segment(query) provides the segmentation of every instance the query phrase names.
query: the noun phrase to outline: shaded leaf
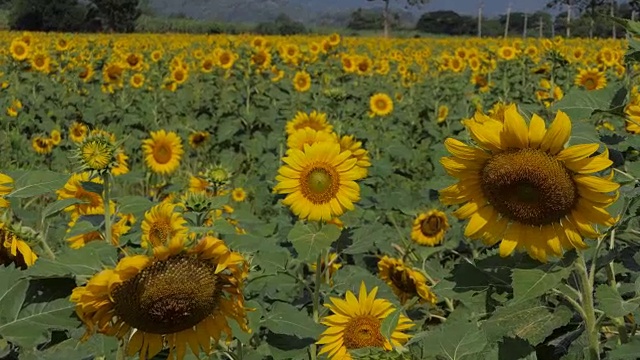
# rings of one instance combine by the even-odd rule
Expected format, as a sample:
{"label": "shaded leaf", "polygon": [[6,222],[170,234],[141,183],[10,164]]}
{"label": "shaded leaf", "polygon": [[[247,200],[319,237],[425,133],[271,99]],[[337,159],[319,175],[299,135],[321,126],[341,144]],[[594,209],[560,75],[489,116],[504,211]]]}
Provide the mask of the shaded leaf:
{"label": "shaded leaf", "polygon": [[105,267],[114,265],[117,254],[116,248],[102,241],[89,242],[90,243],[79,249],[64,248],[61,253],[57,255],[55,259],[51,259],[44,257],[39,258],[35,265],[29,268],[25,271],[25,275],[32,277],[56,277],[79,276],[89,277],[104,269]]}
{"label": "shaded leaf", "polygon": [[54,202],[50,204],[43,210],[42,215],[43,218],[46,218],[56,214],[61,211],[68,207],[82,202],[82,200],[74,198],[69,199],[65,199]]}
{"label": "shaded leaf", "polygon": [[70,176],[67,174],[63,174],[51,171],[37,170],[30,170],[26,171],[21,170],[17,171],[6,172],[14,179],[13,191],[4,197],[9,198],[25,198],[37,196],[53,192],[61,188],[66,183]]}
{"label": "shaded leaf", "polygon": [[315,223],[305,223],[298,221],[289,233],[287,239],[292,243],[294,248],[302,261],[314,261],[319,253],[324,250],[327,251],[332,243],[340,237],[341,230],[334,226],[323,226],[319,228]]}
{"label": "shaded leaf", "polygon": [[281,302],[276,302],[266,316],[264,324],[271,332],[278,334],[283,334],[295,336],[302,338],[308,338],[317,339],[324,328],[319,324],[315,323],[305,311],[301,311],[292,305]]}
{"label": "shaded leaf", "polygon": [[616,290],[608,285],[602,284],[597,287],[595,292],[596,296],[596,300],[598,304],[598,308],[605,312],[605,314],[611,317],[622,317],[634,311],[639,305],[637,301],[633,302],[623,300]]}

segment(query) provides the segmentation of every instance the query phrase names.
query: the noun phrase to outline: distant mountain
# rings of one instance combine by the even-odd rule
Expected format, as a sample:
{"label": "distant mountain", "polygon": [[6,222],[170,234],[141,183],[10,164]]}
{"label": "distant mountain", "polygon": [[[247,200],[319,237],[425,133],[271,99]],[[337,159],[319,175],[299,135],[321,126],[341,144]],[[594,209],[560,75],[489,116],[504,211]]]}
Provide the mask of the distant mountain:
{"label": "distant mountain", "polygon": [[[341,25],[345,25],[349,21],[348,14],[358,8],[371,8],[380,7],[383,1],[351,0],[150,0],[150,6],[160,15],[183,15],[191,18],[205,20],[213,20],[229,22],[254,23],[273,20],[281,13],[285,13],[295,20],[314,25],[324,25],[328,22],[337,22]],[[394,11],[400,11],[402,21],[414,21],[415,11],[405,11],[402,7],[394,6]]]}

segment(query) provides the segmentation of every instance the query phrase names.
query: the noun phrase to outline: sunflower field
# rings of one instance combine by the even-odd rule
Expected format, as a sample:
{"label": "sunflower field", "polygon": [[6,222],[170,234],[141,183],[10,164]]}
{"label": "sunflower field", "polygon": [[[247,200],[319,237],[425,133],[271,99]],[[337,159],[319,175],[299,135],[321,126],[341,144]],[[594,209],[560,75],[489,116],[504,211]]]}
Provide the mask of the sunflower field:
{"label": "sunflower field", "polygon": [[329,359],[491,359],[637,359],[640,352],[640,221],[640,80],[640,23],[627,23],[628,39],[520,39],[458,38],[412,39],[345,38],[338,35],[282,37],[164,34],[100,35],[0,32],[0,353],[1,360],[114,359],[228,359],[232,360]]}

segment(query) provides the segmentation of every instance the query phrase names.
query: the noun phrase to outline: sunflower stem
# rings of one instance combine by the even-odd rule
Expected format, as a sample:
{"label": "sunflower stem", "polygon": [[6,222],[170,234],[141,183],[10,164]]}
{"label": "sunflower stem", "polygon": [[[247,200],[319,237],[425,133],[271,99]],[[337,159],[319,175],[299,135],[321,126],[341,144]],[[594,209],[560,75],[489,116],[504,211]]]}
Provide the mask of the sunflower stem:
{"label": "sunflower stem", "polygon": [[[625,343],[629,342],[629,339],[625,323],[624,317],[617,317],[611,319],[617,328],[621,343]],[[615,278],[615,271],[613,261],[610,261],[605,268],[607,277],[609,284],[616,293],[618,292],[616,279]],[[612,251],[614,250],[615,242],[615,229],[612,229],[610,233],[609,244],[609,250]]]}
{"label": "sunflower stem", "polygon": [[576,268],[582,297],[581,301],[582,305],[585,328],[587,335],[590,357],[591,360],[600,360],[600,353],[599,334],[597,326],[594,304],[593,293],[593,275],[588,273],[586,260],[582,251],[578,251],[578,260],[576,263]]}
{"label": "sunflower stem", "polygon": [[[320,289],[322,281],[323,272],[321,269],[324,251],[321,251],[318,255],[316,263],[315,282],[313,297],[313,318],[314,322],[319,323]],[[317,356],[317,346],[314,342],[314,344],[310,345],[310,360],[316,360]]]}
{"label": "sunflower stem", "polygon": [[104,215],[105,237],[107,244],[112,244],[112,234],[111,227],[112,229],[110,206],[110,177],[109,172],[106,172],[102,175],[103,179],[103,193]]}

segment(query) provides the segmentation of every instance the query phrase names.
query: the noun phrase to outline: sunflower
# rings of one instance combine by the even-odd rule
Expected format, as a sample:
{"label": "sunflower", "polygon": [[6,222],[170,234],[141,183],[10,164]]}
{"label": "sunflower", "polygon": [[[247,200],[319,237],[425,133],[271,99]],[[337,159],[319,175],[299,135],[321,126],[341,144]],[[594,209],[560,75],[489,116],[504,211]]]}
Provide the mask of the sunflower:
{"label": "sunflower", "polygon": [[419,297],[420,302],[435,305],[437,301],[436,296],[432,293],[427,285],[427,277],[419,271],[406,265],[402,259],[391,258],[385,255],[381,258],[377,264],[380,278],[388,284],[396,295],[400,300],[401,304],[405,304],[409,300],[415,297]]}
{"label": "sunflower", "polygon": [[88,126],[82,123],[78,122],[74,122],[70,127],[69,132],[69,136],[72,141],[76,143],[80,143],[83,142],[88,132]]}
{"label": "sunflower", "polygon": [[53,129],[50,134],[50,138],[53,144],[54,145],[56,146],[60,144],[62,139],[60,131],[56,129]]}
{"label": "sunflower", "polygon": [[341,152],[339,144],[326,142],[305,145],[304,150],[291,149],[283,160],[285,164],[279,170],[279,175],[275,177],[278,182],[274,188],[275,193],[287,194],[282,204],[290,206],[293,212],[301,218],[313,221],[328,221],[334,217],[342,215],[345,211],[354,209],[353,203],[360,199],[360,187],[355,181],[360,174],[354,169],[357,159],[352,157],[350,151]]}
{"label": "sunflower", "polygon": [[448,219],[445,213],[437,210],[430,210],[417,216],[413,222],[411,234],[412,240],[418,244],[428,246],[434,246],[442,242],[445,234],[449,227]]}
{"label": "sunflower", "polygon": [[114,85],[118,86],[122,84],[125,70],[126,66],[120,63],[115,62],[113,63],[109,63],[104,66],[102,72],[104,82],[109,85]]}
{"label": "sunflower", "polygon": [[115,162],[116,148],[110,136],[99,133],[93,134],[92,132],[78,147],[78,156],[80,163],[83,168],[98,171],[106,171],[110,169]]}
{"label": "sunflower", "polygon": [[635,134],[640,134],[640,105],[630,104],[625,108],[625,114],[628,118],[625,122],[625,130],[630,133]]}
{"label": "sunflower", "polygon": [[324,131],[318,131],[310,127],[306,127],[297,130],[287,138],[287,149],[294,149],[303,150],[305,144],[311,145],[311,144],[319,142],[324,142],[328,141],[331,142],[335,140],[331,133]]}
{"label": "sunflower", "polygon": [[230,50],[225,49],[220,51],[219,50],[216,60],[217,64],[223,69],[227,70],[231,68],[234,64],[238,57],[238,55],[237,55]]}
{"label": "sunflower", "polygon": [[295,75],[293,79],[293,85],[295,90],[299,92],[304,92],[308,91],[311,87],[311,76],[305,71],[300,71],[295,74]]}
{"label": "sunflower", "polygon": [[9,201],[4,198],[4,196],[5,196],[12,192],[13,188],[13,179],[9,176],[5,174],[1,173],[0,174],[0,209],[3,208],[7,208],[9,205]]}
{"label": "sunflower", "polygon": [[115,156],[116,163],[112,169],[111,168],[111,173],[115,176],[117,176],[125,174],[129,172],[129,168],[128,163],[129,156],[125,154],[123,149],[119,149],[121,150]]}
{"label": "sunflower", "polygon": [[143,140],[142,149],[144,153],[147,166],[154,172],[165,175],[171,174],[179,167],[182,156],[184,152],[181,139],[175,132],[167,132],[163,129],[155,132],[151,132],[151,138]]}
{"label": "sunflower", "polygon": [[304,112],[297,112],[296,116],[286,124],[286,133],[290,136],[298,130],[306,128],[311,128],[317,131],[324,131],[330,134],[333,130],[333,126],[327,122],[326,115],[325,113],[317,112],[315,110],[308,114]]}
{"label": "sunflower", "polygon": [[89,64],[84,64],[79,66],[78,77],[78,78],[84,82],[88,82],[92,79],[94,74],[94,70],[92,66]]}
{"label": "sunflower", "polygon": [[29,45],[22,40],[17,38],[11,42],[10,47],[10,52],[13,59],[19,61],[23,61],[27,59],[29,55]]}
{"label": "sunflower", "polygon": [[37,136],[32,139],[32,147],[38,154],[45,155],[51,153],[53,149],[53,142],[51,139],[40,136]]}
{"label": "sunflower", "polygon": [[189,184],[188,191],[197,193],[198,192],[208,192],[213,186],[213,184],[206,179],[196,176],[191,176],[189,180]]}
{"label": "sunflower", "polygon": [[231,197],[233,201],[238,202],[244,202],[247,196],[246,191],[242,188],[236,188],[231,191]]}
{"label": "sunflower", "polygon": [[186,236],[187,232],[186,222],[181,213],[175,211],[176,205],[171,203],[163,202],[153,207],[145,213],[141,226],[142,233],[141,242],[142,246],[146,248],[150,245],[153,247],[164,245],[173,239]]}
{"label": "sunflower", "polygon": [[330,359],[352,360],[349,350],[370,347],[381,348],[388,351],[406,342],[410,337],[405,331],[415,326],[404,314],[400,315],[396,326],[388,340],[381,332],[382,321],[396,310],[392,303],[385,299],[376,299],[377,286],[369,294],[363,281],[360,286],[358,298],[350,291],[346,292],[345,299],[331,298],[331,304],[324,304],[332,313],[321,320],[322,325],[329,326],[320,336],[316,344],[323,345],[320,354],[328,353]]}
{"label": "sunflower", "polygon": [[498,49],[498,55],[501,59],[508,60],[514,60],[517,54],[517,49],[511,46],[503,46]]}
{"label": "sunflower", "polygon": [[562,256],[564,249],[583,249],[587,247],[582,238],[597,238],[599,234],[593,223],[611,227],[616,221],[605,209],[617,200],[619,184],[611,181],[613,173],[608,178],[589,174],[606,170],[612,163],[606,148],[600,155],[592,156],[599,148],[599,144],[582,144],[564,148],[571,134],[571,120],[560,110],[547,130],[543,119],[534,114],[528,127],[514,104],[505,110],[505,123],[491,119],[480,113],[476,113],[475,117],[485,117],[482,122],[466,120],[464,124],[479,147],[470,146],[451,138],[445,140],[445,148],[455,156],[442,158],[441,162],[449,175],[459,178],[459,182],[440,191],[440,199],[445,205],[464,204],[453,214],[460,219],[470,219],[463,235],[472,238],[480,238],[489,246],[499,243],[500,256],[509,256],[515,249],[526,250],[531,257],[543,262],[547,260],[548,255]]}
{"label": "sunflower", "polygon": [[187,80],[189,75],[187,70],[181,67],[178,67],[173,70],[172,69],[170,80],[171,78],[172,83],[179,84],[177,85],[183,84]]}
{"label": "sunflower", "polygon": [[205,131],[198,131],[196,132],[192,132],[189,136],[189,143],[192,148],[197,148],[201,146],[208,140],[210,136],[209,132]]}
{"label": "sunflower", "polygon": [[151,58],[153,62],[157,62],[161,60],[163,55],[163,52],[159,50],[153,50],[151,54]]}
{"label": "sunflower", "polygon": [[357,140],[354,136],[350,135],[343,135],[340,139],[335,133],[334,135],[335,141],[340,144],[341,152],[346,151],[350,151],[352,155],[351,156],[357,160],[354,170],[359,172],[358,179],[364,179],[368,174],[368,169],[372,164],[367,150],[362,147],[362,142]]}
{"label": "sunflower", "polygon": [[482,93],[488,92],[493,84],[489,81],[487,74],[486,74],[478,72],[473,74],[471,79],[471,83],[475,85],[478,90]]}
{"label": "sunflower", "polygon": [[130,84],[132,87],[137,89],[142,87],[143,86],[145,81],[145,77],[144,74],[140,73],[135,73],[130,79]]}
{"label": "sunflower", "polygon": [[448,106],[443,104],[444,105],[440,105],[437,110],[437,123],[440,124],[441,124],[446,121],[447,118],[449,113],[449,108]]}
{"label": "sunflower", "polygon": [[207,56],[200,61],[200,70],[204,73],[211,73],[213,70],[215,66],[215,60],[213,57]]}
{"label": "sunflower", "polygon": [[387,94],[383,93],[376,93],[370,97],[369,106],[370,104],[370,110],[374,115],[381,116],[386,116],[390,114],[393,110],[393,102],[391,98]]}
{"label": "sunflower", "polygon": [[[343,266],[338,260],[338,253],[333,252],[328,255],[328,259],[322,258],[320,265],[320,270],[323,274],[323,279],[324,281],[328,280],[329,285],[333,287],[333,277],[336,272]],[[317,263],[312,261],[309,265],[310,271],[315,274],[317,271]],[[327,264],[329,264],[328,270],[327,268]]]}
{"label": "sunflower", "polygon": [[595,90],[602,89],[606,87],[607,81],[605,74],[597,68],[590,68],[588,69],[580,69],[578,73],[575,78],[575,85],[581,86],[587,90]]}
{"label": "sunflower", "polygon": [[8,213],[3,213],[0,217],[0,265],[8,266],[13,263],[17,268],[25,269],[33,265],[38,258],[27,242],[23,240],[22,233],[22,227],[15,224],[9,224],[8,219],[9,218]]}
{"label": "sunflower", "polygon": [[121,339],[128,338],[127,356],[139,355],[140,359],[151,359],[165,347],[169,348],[169,358],[180,360],[185,358],[187,346],[197,357],[201,350],[210,353],[212,343],[216,344],[224,334],[229,342],[233,336],[229,323],[230,319],[235,320],[243,331],[249,332],[242,291],[248,272],[248,264],[241,254],[229,250],[222,240],[211,237],[204,237],[194,246],[187,247],[179,238],[162,247],[155,249],[153,256],[139,255],[126,256],[119,261],[115,268],[103,270],[92,277],[86,285],[74,288],[70,300],[76,304],[76,313],[88,329],[82,340],[87,340],[95,331]]}
{"label": "sunflower", "polygon": [[46,53],[42,52],[37,52],[32,55],[30,60],[30,64],[33,69],[40,72],[49,73],[50,71],[50,62],[51,62],[49,57]]}

